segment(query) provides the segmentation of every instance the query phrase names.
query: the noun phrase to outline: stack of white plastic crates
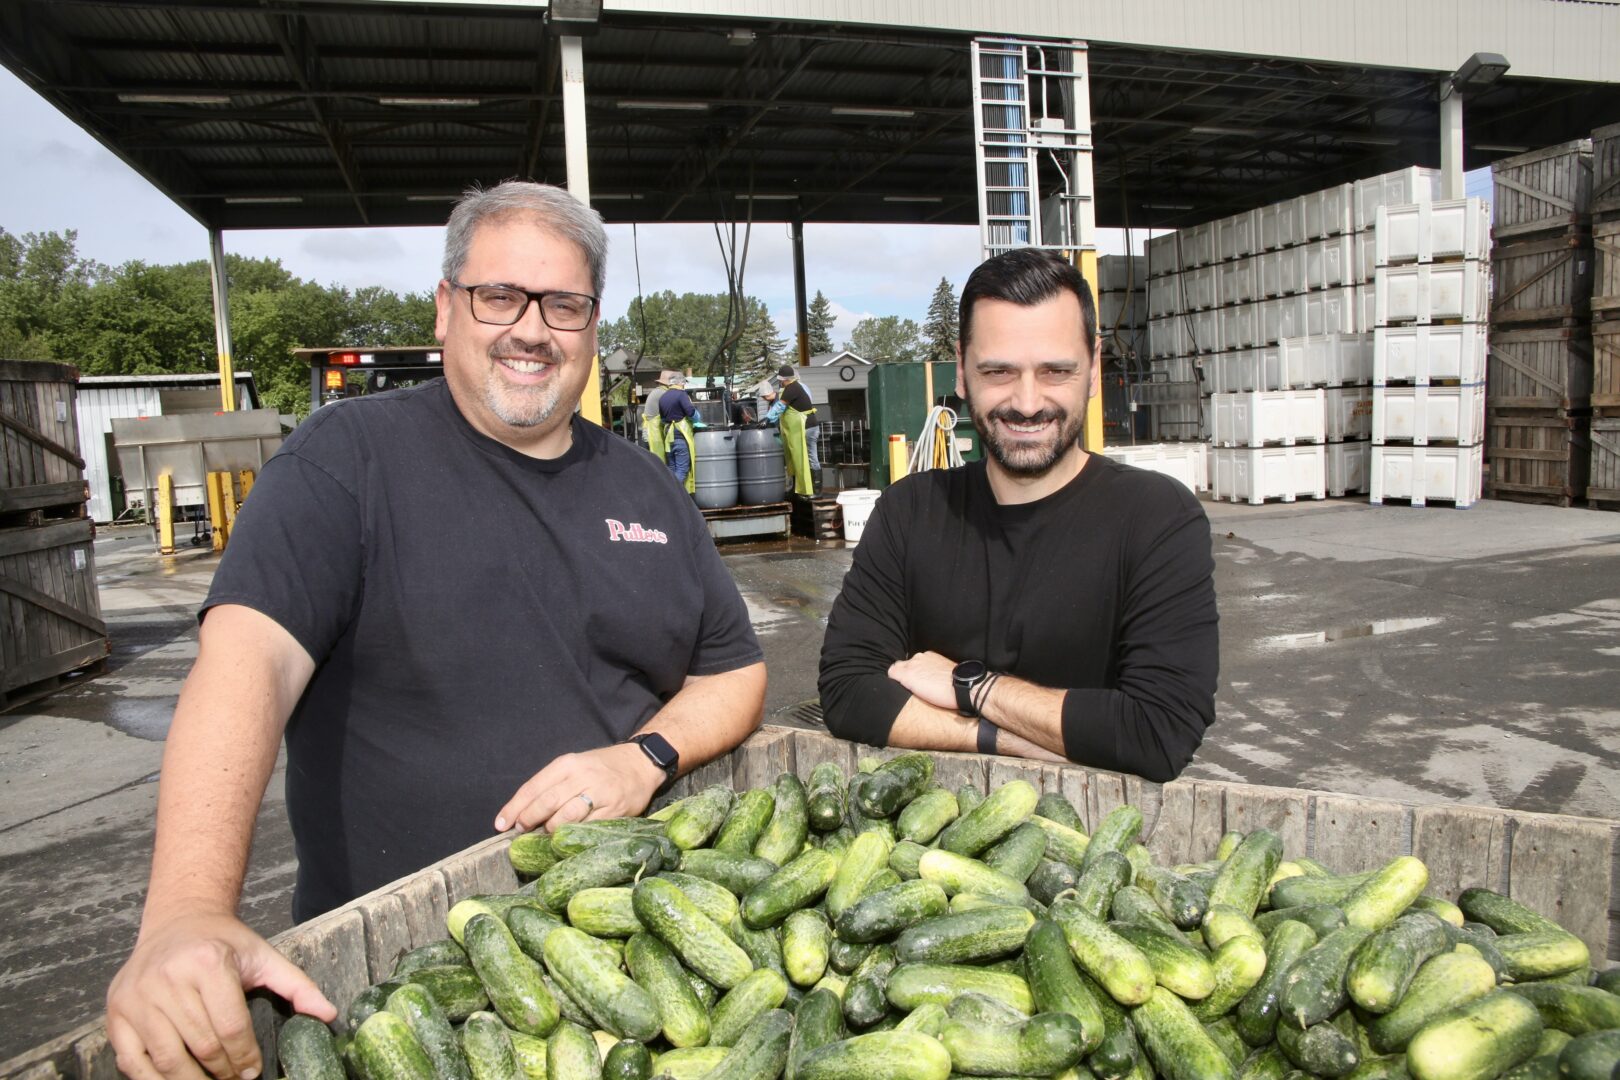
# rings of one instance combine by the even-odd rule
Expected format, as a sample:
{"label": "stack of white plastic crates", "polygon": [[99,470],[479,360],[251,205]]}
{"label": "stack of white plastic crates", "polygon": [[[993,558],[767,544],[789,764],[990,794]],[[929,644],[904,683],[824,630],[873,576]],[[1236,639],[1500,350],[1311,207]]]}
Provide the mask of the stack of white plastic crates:
{"label": "stack of white plastic crates", "polygon": [[1485,434],[1485,352],[1489,283],[1490,222],[1488,205],[1476,198],[1381,208],[1377,220],[1375,290],[1378,325],[1374,337],[1374,361],[1370,501],[1409,500],[1414,507],[1441,500],[1465,508],[1479,498]]}
{"label": "stack of white plastic crates", "polygon": [[1108,442],[1129,443],[1148,436],[1145,424],[1137,431],[1137,410],[1132,407],[1130,387],[1146,373],[1146,297],[1147,269],[1145,256],[1101,256],[1098,261],[1097,301],[1098,333],[1102,339],[1104,420],[1105,438]]}

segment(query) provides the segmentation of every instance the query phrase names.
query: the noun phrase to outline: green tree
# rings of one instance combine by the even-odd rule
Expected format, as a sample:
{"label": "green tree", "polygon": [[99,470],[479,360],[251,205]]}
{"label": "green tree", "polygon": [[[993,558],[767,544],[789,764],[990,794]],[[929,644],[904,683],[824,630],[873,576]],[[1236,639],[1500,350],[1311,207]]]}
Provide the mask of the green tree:
{"label": "green tree", "polygon": [[807,311],[807,329],[809,350],[812,355],[831,353],[833,349],[831,334],[835,321],[831,303],[818,289]]}
{"label": "green tree", "polygon": [[932,361],[955,361],[958,333],[958,302],[953,288],[948,280],[942,277],[932,297],[923,330],[925,358]]}
{"label": "green tree", "polygon": [[863,318],[856,326],[846,347],[863,358],[875,363],[915,361],[922,358],[922,345],[919,328],[913,320],[892,316]]}
{"label": "green tree", "polygon": [[638,297],[622,317],[602,322],[598,332],[599,346],[604,354],[620,347],[641,358],[641,365],[691,369],[697,376],[726,374],[736,348],[734,374],[739,380],[756,365],[743,342],[752,327],[774,340],[780,338],[761,299],[746,297],[743,313],[736,312],[725,294],[676,293],[667,290]]}

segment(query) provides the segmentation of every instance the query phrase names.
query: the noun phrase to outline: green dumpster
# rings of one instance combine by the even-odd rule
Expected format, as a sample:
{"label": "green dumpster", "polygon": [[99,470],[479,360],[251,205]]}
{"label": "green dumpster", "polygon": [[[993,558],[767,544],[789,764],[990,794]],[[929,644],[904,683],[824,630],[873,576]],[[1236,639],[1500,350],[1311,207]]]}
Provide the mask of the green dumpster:
{"label": "green dumpster", "polygon": [[870,370],[867,389],[868,419],[871,441],[870,486],[879,489],[887,488],[889,481],[889,436],[897,434],[905,435],[908,454],[922,435],[930,406],[942,405],[957,412],[956,435],[963,460],[976,460],[980,454],[979,438],[963,402],[955,394],[956,365],[952,362],[933,362],[933,398],[929,400],[925,385],[924,362],[877,364]]}

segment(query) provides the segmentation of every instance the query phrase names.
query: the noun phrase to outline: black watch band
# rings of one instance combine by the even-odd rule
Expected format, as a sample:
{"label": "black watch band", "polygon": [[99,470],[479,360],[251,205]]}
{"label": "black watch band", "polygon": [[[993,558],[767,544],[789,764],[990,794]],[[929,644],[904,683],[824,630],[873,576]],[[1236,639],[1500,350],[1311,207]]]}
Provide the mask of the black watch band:
{"label": "black watch band", "polygon": [[965,717],[973,717],[979,715],[974,700],[974,693],[989,675],[988,668],[982,661],[969,660],[958,663],[954,668],[952,674],[952,682],[959,714]]}
{"label": "black watch band", "polygon": [[998,728],[988,720],[981,717],[978,722],[977,741],[977,752],[981,754],[988,754],[992,755],[997,753],[997,744]]}

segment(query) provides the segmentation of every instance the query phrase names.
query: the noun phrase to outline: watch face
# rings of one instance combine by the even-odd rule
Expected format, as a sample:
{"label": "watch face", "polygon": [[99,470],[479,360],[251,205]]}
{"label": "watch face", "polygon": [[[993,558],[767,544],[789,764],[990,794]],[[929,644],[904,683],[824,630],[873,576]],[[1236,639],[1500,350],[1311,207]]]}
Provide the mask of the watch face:
{"label": "watch face", "polygon": [[981,661],[973,660],[959,662],[953,670],[953,682],[965,684],[970,684],[983,678],[987,672],[986,665]]}
{"label": "watch face", "polygon": [[655,732],[637,736],[632,740],[639,744],[657,766],[667,772],[675,768],[678,762],[678,753],[664,737]]}

